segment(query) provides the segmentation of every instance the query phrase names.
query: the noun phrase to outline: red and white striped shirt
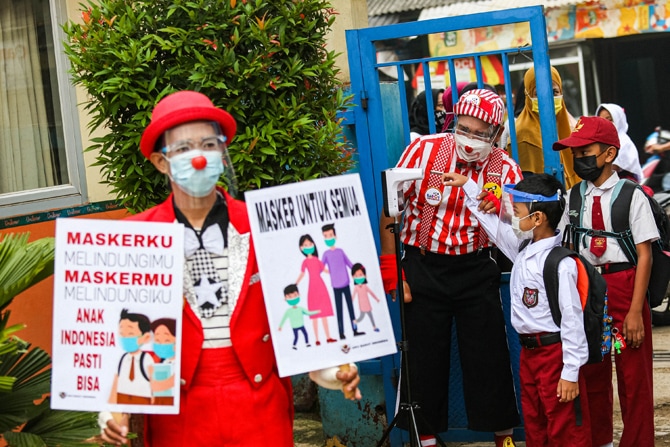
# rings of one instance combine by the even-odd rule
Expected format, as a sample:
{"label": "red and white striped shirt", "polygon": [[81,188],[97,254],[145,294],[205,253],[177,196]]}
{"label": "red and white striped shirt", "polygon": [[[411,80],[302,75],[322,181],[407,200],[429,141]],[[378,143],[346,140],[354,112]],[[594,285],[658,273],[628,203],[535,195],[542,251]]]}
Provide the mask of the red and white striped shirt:
{"label": "red and white striped shirt", "polygon": [[[464,166],[465,162],[458,157],[455,150],[454,136],[450,133],[423,136],[413,141],[404,151],[397,165],[404,168],[422,168],[425,174],[423,179],[404,183],[404,193],[406,205],[404,221],[401,236],[402,244],[420,247],[419,238],[421,223],[421,214],[423,209],[432,206],[425,201],[426,193],[429,189],[429,177],[439,175],[430,173],[440,148],[447,153],[445,172],[455,172],[463,174],[475,181],[483,191],[485,179],[491,156],[475,166],[471,164]],[[426,249],[435,253],[453,255],[467,254],[479,249],[480,226],[478,220],[465,206],[463,188],[442,185],[440,181],[441,200],[437,206],[430,223],[429,237]],[[493,149],[501,151],[502,161],[499,185],[518,183],[522,178],[521,170],[514,160],[501,150]],[[493,246],[487,240],[484,247]]]}

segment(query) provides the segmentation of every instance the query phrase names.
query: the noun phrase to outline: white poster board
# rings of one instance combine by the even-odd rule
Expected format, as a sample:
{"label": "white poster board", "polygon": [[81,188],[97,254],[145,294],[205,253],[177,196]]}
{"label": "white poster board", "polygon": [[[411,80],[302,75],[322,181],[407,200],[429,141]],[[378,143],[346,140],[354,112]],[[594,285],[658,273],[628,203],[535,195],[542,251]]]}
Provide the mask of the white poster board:
{"label": "white poster board", "polygon": [[[281,377],[396,353],[396,345],[380,272],[378,258],[359,176],[352,174],[249,191],[245,196],[277,363]],[[332,225],[333,229],[322,230],[326,225]]]}
{"label": "white poster board", "polygon": [[69,410],[169,414],[178,414],[181,331],[181,320],[183,303],[184,229],[182,224],[62,218],[56,220],[56,242],[54,282],[53,363],[52,367],[51,408]]}

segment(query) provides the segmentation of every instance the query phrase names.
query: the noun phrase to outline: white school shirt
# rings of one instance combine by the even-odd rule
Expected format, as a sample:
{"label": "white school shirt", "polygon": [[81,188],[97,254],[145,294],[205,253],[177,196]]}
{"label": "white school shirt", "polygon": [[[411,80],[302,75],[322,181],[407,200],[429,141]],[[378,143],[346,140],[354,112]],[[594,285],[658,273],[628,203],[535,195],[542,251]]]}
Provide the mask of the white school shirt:
{"label": "white school shirt", "polygon": [[[629,224],[635,245],[647,241],[654,241],[658,239],[659,235],[648,200],[640,189],[636,189],[633,194],[629,210]],[[586,228],[593,228],[592,219],[593,196],[601,196],[601,205],[605,230],[611,232],[613,230],[610,212],[612,194],[617,183],[620,179],[618,173],[614,172],[599,188],[589,181],[586,188],[582,209],[582,226]],[[605,251],[601,257],[597,257],[589,251],[591,236],[586,236],[583,244],[575,248],[583,256],[594,265],[602,265],[612,263],[630,262],[615,239],[608,237]],[[562,218],[561,225],[562,230],[570,221],[568,214],[568,205]],[[579,194],[580,182],[568,191],[567,204],[572,193]]]}
{"label": "white school shirt", "polygon": [[[480,190],[474,181],[470,180],[463,186],[466,196],[466,206],[477,218],[489,237],[513,263],[510,280],[511,314],[511,324],[519,334],[534,334],[544,332],[556,332],[560,330],[563,355],[563,367],[560,378],[572,382],[577,382],[580,367],[588,361],[588,346],[583,324],[583,313],[577,286],[577,268],[574,258],[564,258],[558,265],[558,287],[559,307],[562,316],[560,328],[554,322],[549,305],[543,278],[543,269],[549,252],[561,243],[561,232],[552,237],[530,243],[519,252],[519,247],[522,241],[517,238],[509,224],[501,223],[497,215],[481,213],[478,209],[479,202],[476,198]],[[523,296],[526,288],[537,291],[537,302],[529,307],[524,303]]]}
{"label": "white school shirt", "polygon": [[[150,383],[144,376],[140,365],[140,360],[143,356],[143,368],[148,377],[149,371],[149,366],[155,363],[152,357],[149,353],[142,355],[142,350],[135,355],[128,353],[123,355],[120,370],[118,374],[117,389],[117,393],[150,398],[152,394]],[[132,362],[134,362],[134,380],[130,382],[130,371]]]}

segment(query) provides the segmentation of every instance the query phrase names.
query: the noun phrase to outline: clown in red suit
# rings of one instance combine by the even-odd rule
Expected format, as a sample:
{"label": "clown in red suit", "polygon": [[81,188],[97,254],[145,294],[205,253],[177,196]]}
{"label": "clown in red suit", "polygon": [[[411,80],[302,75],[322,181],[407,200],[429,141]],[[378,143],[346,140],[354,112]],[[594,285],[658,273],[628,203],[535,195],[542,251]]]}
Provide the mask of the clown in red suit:
{"label": "clown in red suit", "polygon": [[[149,125],[141,136],[140,149],[160,173],[169,177],[173,193],[162,203],[129,219],[141,221],[183,223],[185,231],[185,257],[180,410],[178,415],[147,415],[145,422],[145,445],[153,447],[167,445],[242,446],[271,444],[278,447],[293,447],[293,401],[290,379],[278,376],[245,204],[215,185],[223,173],[230,192],[235,187],[234,170],[227,153],[227,145],[235,135],[236,123],[230,114],[218,108],[202,93],[183,91],[166,96],[156,105]],[[358,372],[354,367],[347,373],[335,368],[309,373],[316,382],[331,388],[340,388],[352,399],[360,399]],[[117,421],[108,413],[101,413],[102,440],[117,445],[127,442],[127,415]]]}

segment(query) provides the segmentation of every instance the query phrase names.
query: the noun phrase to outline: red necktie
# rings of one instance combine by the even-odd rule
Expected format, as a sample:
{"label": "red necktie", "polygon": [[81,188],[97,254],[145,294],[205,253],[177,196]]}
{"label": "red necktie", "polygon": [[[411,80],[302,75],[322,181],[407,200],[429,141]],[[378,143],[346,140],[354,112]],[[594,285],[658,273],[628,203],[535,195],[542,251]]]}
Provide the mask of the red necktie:
{"label": "red necktie", "polygon": [[[601,196],[593,196],[592,221],[592,226],[594,230],[605,230],[601,204]],[[596,257],[601,257],[605,252],[607,243],[605,237],[599,236],[601,237],[591,237],[590,250]]]}
{"label": "red necktie", "polygon": [[130,368],[129,379],[131,382],[134,381],[135,375],[135,367],[134,358],[131,354],[130,359],[131,357],[131,364]]}

